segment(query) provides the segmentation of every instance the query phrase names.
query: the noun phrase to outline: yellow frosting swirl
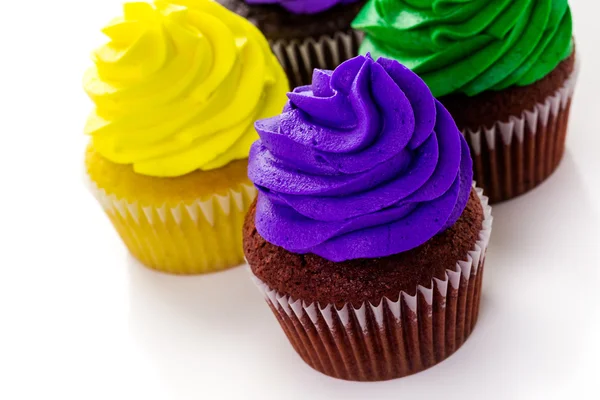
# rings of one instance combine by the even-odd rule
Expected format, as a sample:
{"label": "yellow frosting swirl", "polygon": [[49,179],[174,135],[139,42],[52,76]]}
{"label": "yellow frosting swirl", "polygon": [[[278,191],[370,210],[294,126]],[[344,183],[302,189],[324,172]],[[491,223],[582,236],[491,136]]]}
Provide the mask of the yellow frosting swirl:
{"label": "yellow frosting swirl", "polygon": [[236,159],[247,158],[250,146],[257,136],[253,126],[254,121],[280,113],[286,101],[286,94],[289,88],[286,77],[262,33],[249,22],[210,0],[158,0],[153,3],[133,2],[124,4],[124,15],[114,20],[102,30],[111,40],[93,53],[95,65],[85,75],[84,88],[96,105],[86,124],[85,132],[91,136],[94,149],[110,161],[121,164],[133,164],[134,172],[157,177],[180,176],[196,170],[209,170],[221,167]]}

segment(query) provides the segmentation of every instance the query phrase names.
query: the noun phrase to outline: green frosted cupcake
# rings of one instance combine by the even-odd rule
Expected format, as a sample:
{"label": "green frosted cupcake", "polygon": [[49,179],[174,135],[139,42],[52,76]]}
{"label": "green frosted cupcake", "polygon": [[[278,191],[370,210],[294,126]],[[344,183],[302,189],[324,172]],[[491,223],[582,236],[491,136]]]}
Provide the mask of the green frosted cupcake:
{"label": "green frosted cupcake", "polygon": [[355,19],[352,26],[367,33],[359,52],[396,59],[420,75],[439,99],[450,111],[469,142],[475,164],[476,179],[493,201],[506,200],[530,190],[549,176],[558,165],[564,152],[568,118],[575,80],[575,50],[572,35],[572,18],[567,0],[370,0]]}

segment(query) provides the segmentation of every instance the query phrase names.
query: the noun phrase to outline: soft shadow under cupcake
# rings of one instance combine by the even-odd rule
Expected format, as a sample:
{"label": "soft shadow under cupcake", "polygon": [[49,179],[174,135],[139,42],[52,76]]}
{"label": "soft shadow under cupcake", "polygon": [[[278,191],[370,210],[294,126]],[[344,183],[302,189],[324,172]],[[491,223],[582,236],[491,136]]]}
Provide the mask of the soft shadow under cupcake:
{"label": "soft shadow under cupcake", "polygon": [[[208,379],[212,377],[244,375],[244,370],[260,361],[260,350],[254,344],[258,342],[265,332],[275,330],[276,321],[264,306],[262,297],[252,282],[245,267],[241,266],[228,271],[195,277],[173,276],[153,271],[142,266],[130,255],[128,259],[130,304],[129,317],[129,328],[132,339],[154,366],[169,392],[180,395],[194,393],[202,396]],[[281,336],[281,347],[286,347],[285,337]]]}
{"label": "soft shadow under cupcake", "polygon": [[[511,202],[494,206],[495,228],[488,255],[495,263],[486,269],[479,327],[470,343],[472,347],[481,346],[484,364],[493,363],[499,364],[495,369],[505,371],[503,382],[527,382],[530,389],[535,382],[541,389],[551,382],[558,387],[560,381],[570,379],[569,375],[577,372],[578,360],[582,357],[594,310],[600,299],[597,293],[597,266],[589,259],[590,248],[597,247],[598,227],[600,223],[574,157],[567,151],[561,166],[552,177],[526,196],[515,199]],[[485,384],[491,388],[499,382],[486,377],[486,367],[473,365],[473,371],[480,379],[491,380]],[[501,388],[509,394],[517,395],[520,389],[517,385],[511,388]],[[581,230],[585,226],[596,227],[596,233],[590,235],[590,230]]]}
{"label": "soft shadow under cupcake", "polygon": [[[262,298],[252,283],[244,266],[240,266],[228,271],[196,276],[176,276],[153,271],[143,266],[130,255],[128,260],[131,301],[131,318],[133,323],[146,321],[150,322],[155,319],[162,321],[167,318],[180,321],[191,328],[200,328],[228,332],[240,323],[247,323],[250,331],[261,326],[252,323],[264,316],[270,314],[261,312]],[[242,300],[244,307],[239,307]]]}

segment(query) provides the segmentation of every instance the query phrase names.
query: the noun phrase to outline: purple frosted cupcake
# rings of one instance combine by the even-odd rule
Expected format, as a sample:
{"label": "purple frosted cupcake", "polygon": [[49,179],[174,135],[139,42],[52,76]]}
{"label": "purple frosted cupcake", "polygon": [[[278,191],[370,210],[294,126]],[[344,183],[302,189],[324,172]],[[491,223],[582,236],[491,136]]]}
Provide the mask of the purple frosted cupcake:
{"label": "purple frosted cupcake", "polygon": [[360,34],[351,28],[351,23],[367,0],[216,0],[221,4],[253,22],[266,36],[271,46],[287,73],[292,87],[309,84],[314,68],[333,69],[342,62],[358,54],[360,42]]}
{"label": "purple frosted cupcake", "polygon": [[315,70],[312,85],[295,89],[281,115],[255,123],[260,139],[252,147],[249,160],[249,176],[260,193],[247,216],[244,228],[244,251],[256,280],[291,343],[303,360],[318,371],[340,379],[367,381],[394,379],[427,369],[451,355],[469,337],[477,319],[485,255],[491,231],[491,211],[481,191],[472,187],[472,161],[467,144],[447,110],[434,98],[422,79],[396,61],[359,56],[343,63],[334,71]]}

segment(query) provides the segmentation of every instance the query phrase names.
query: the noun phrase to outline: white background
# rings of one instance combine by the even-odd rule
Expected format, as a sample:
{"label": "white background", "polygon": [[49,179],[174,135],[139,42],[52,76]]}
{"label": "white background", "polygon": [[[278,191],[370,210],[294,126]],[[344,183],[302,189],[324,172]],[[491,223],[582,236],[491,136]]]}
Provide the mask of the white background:
{"label": "white background", "polygon": [[211,276],[186,278],[163,275],[143,268],[128,255],[109,222],[82,183],[82,160],[86,141],[81,130],[91,105],[80,87],[91,49],[102,41],[98,28],[120,12],[119,0],[40,0],[18,1],[3,0],[0,9],[0,343],[0,399],[264,399],[575,399],[600,399],[600,127],[600,67],[598,1],[571,0],[582,70],[571,117],[568,152],[556,175],[532,193],[494,208],[494,230],[487,260],[482,308],[477,328],[461,350],[441,365],[415,376],[384,383],[352,383],[331,379],[311,370],[296,355],[243,267]]}

